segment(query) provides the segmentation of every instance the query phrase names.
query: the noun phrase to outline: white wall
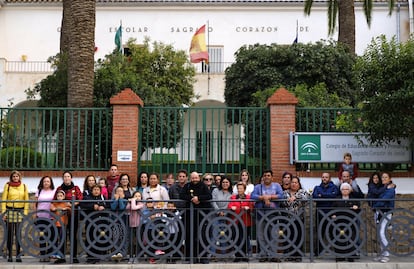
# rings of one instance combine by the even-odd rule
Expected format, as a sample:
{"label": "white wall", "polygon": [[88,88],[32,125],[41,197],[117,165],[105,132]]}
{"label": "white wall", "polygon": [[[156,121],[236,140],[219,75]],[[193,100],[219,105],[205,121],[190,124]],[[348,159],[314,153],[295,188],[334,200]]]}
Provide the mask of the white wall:
{"label": "white wall", "polygon": [[[147,6],[108,6],[98,5],[96,15],[96,28],[95,32],[97,52],[95,58],[102,58],[115,48],[114,39],[116,30],[122,20],[124,29],[123,38],[124,43],[130,38],[136,38],[139,43],[147,36],[153,41],[160,41],[172,45],[177,49],[188,51],[191,40],[196,28],[208,22],[210,30],[208,36],[209,44],[224,46],[224,62],[233,62],[235,52],[243,45],[259,43],[264,44],[276,43],[281,44],[292,44],[296,34],[296,22],[299,27],[298,42],[307,43],[330,38],[327,33],[327,19],[326,4],[315,3],[310,16],[305,16],[303,10],[304,3],[278,3],[271,5],[264,4],[250,5],[242,5],[236,2],[234,6],[204,5],[201,9],[199,3],[193,7],[181,5],[165,7],[161,5]],[[60,5],[53,4],[49,5],[35,3],[23,5],[6,5],[0,8],[0,107],[5,107],[10,103],[6,100],[13,98],[14,104],[24,101],[26,97],[24,90],[31,88],[48,74],[18,73],[5,73],[1,59],[9,61],[21,61],[22,55],[27,55],[27,61],[45,61],[59,51],[60,30],[62,11]],[[373,11],[371,28],[368,28],[360,6],[356,6],[356,52],[362,54],[373,37],[383,34],[390,37],[398,34],[403,42],[409,35],[408,6],[402,6],[399,14],[396,9],[389,17],[386,4],[376,2]],[[195,93],[201,96],[201,100],[209,100],[224,101],[224,75],[211,75],[209,84],[206,75],[200,75],[195,85]],[[336,33],[332,38],[337,39]]]}
{"label": "white wall", "polygon": [[[397,186],[396,191],[397,194],[414,194],[413,178],[399,178],[395,177],[397,178],[392,178],[393,184],[394,182]],[[309,191],[313,189],[316,185],[320,185],[321,181],[321,178],[315,178],[301,177],[301,183],[303,188]],[[368,191],[368,186],[367,186],[369,178],[364,177],[362,178],[357,178],[357,182],[361,189],[366,195]],[[337,185],[338,179],[337,177],[336,177],[332,177],[332,181],[336,183]]]}
{"label": "white wall", "polygon": [[[195,29],[208,21],[210,29],[209,40],[210,45],[224,45],[225,51],[225,61],[230,62],[234,60],[233,54],[241,46],[246,44],[265,43],[291,44],[296,36],[296,20],[300,28],[299,37],[299,42],[307,43],[329,38],[327,34],[327,17],[325,4],[321,7],[315,6],[310,16],[304,16],[302,3],[284,5],[280,3],[276,6],[260,6],[210,7],[172,7],[164,8],[159,6],[149,7],[97,7],[96,20],[96,45],[98,49],[96,56],[100,58],[115,49],[114,36],[121,19],[124,27],[123,42],[130,38],[135,38],[140,42],[147,36],[154,40],[161,41],[171,44],[178,49],[188,50]],[[20,60],[23,54],[28,55],[28,61],[45,61],[48,57],[56,54],[59,49],[59,30],[61,22],[61,7],[38,8],[42,5],[32,5],[37,8],[7,6],[0,9],[0,22],[7,27],[0,27],[0,36],[5,42],[0,42],[0,58],[5,58],[9,61]],[[372,24],[370,30],[366,24],[365,19],[360,8],[356,7],[356,30],[357,52],[362,53],[372,38],[381,34],[385,34],[390,37],[396,34],[397,28],[397,11],[389,17],[386,6],[380,7],[377,2],[373,10]],[[408,36],[408,8],[403,6],[400,15],[401,33],[405,40]]]}

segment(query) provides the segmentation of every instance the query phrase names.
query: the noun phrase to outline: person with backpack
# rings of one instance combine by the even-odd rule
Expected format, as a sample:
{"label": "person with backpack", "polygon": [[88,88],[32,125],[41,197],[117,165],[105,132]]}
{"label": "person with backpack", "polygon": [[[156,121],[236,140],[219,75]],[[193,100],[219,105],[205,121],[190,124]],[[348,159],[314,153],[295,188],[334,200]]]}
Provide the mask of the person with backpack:
{"label": "person with backpack", "polygon": [[24,215],[28,215],[29,206],[29,202],[23,202],[29,200],[28,188],[22,181],[22,176],[20,172],[16,171],[12,171],[10,175],[9,181],[5,184],[2,196],[2,201],[6,201],[1,204],[3,220],[7,223],[7,242],[8,258],[8,262],[13,262],[12,254],[13,252],[13,243],[15,243],[16,251],[16,262],[22,262],[21,255],[21,249],[20,244],[18,240],[18,232],[20,232],[20,225],[23,219]]}

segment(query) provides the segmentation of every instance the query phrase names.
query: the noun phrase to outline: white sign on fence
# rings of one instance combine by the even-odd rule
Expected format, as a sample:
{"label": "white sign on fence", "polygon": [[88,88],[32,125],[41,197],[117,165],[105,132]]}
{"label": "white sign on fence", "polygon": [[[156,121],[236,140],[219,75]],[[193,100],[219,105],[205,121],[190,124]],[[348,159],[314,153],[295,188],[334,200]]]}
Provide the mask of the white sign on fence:
{"label": "white sign on fence", "polygon": [[344,153],[348,152],[352,154],[352,160],[356,162],[371,163],[410,163],[412,159],[412,151],[409,147],[409,141],[406,139],[401,140],[401,143],[395,142],[379,146],[370,144],[364,134],[348,133],[292,133],[293,138],[292,153],[294,154],[292,159],[296,162],[322,162],[326,163],[335,162],[342,162]]}
{"label": "white sign on fence", "polygon": [[117,161],[122,162],[132,161],[132,151],[118,151],[117,154]]}

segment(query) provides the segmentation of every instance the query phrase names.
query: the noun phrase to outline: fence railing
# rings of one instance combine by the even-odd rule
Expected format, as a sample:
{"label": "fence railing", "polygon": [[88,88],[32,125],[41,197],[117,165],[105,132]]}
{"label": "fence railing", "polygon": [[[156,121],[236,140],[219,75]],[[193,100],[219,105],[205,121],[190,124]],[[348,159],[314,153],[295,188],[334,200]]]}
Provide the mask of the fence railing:
{"label": "fence railing", "polygon": [[296,132],[338,132],[337,126],[337,122],[338,118],[342,115],[346,113],[352,113],[357,111],[357,109],[351,108],[308,108],[296,107]]}
{"label": "fence railing", "polygon": [[111,109],[107,108],[0,108],[0,139],[0,169],[74,169],[81,170],[90,169],[105,169],[109,168],[110,157],[112,122]]}
{"label": "fence railing", "polygon": [[55,70],[54,69],[50,63],[46,61],[6,61],[5,71],[7,72],[14,73],[51,73]]}
{"label": "fence railing", "polygon": [[[109,209],[111,201],[106,201],[106,210],[100,211],[86,208],[88,203],[97,203],[93,201],[80,201],[80,211],[72,207],[68,224],[60,227],[56,224],[63,221],[62,212],[32,211],[21,219],[16,226],[2,218],[9,213],[4,211],[0,219],[0,243],[3,256],[8,256],[6,247],[10,229],[17,227],[17,239],[21,248],[17,253],[18,257],[34,257],[43,259],[55,254],[66,257],[68,263],[78,259],[82,262],[102,262],[114,260],[127,260],[131,263],[140,262],[172,263],[197,262],[207,263],[215,259],[223,261],[290,261],[313,261],[317,259],[336,260],[372,259],[381,249],[389,251],[392,256],[406,257],[408,261],[414,262],[414,253],[413,200],[396,200],[396,208],[381,215],[381,220],[377,223],[373,212],[365,199],[359,211],[339,207],[319,209],[315,207],[312,200],[304,207],[294,213],[283,208],[253,209],[247,213],[243,211],[236,213],[230,209],[222,209],[223,214],[218,214],[218,210],[189,208],[183,209],[159,209],[135,211],[128,210],[114,211]],[[138,222],[131,223],[129,218],[135,218]],[[253,226],[247,225],[246,215]]]}
{"label": "fence railing", "polygon": [[[14,73],[51,73],[55,71],[51,63],[44,61],[6,61],[5,72]],[[197,74],[202,74],[209,75],[207,74],[216,75],[224,75],[226,68],[232,65],[232,62],[211,62],[208,64],[202,63],[198,64],[194,64],[195,69]]]}
{"label": "fence railing", "polygon": [[253,179],[260,177],[262,170],[268,166],[268,142],[269,138],[268,129],[268,109],[259,107],[193,107],[189,108],[177,107],[143,107],[140,114],[140,142],[138,152],[142,152],[139,164],[138,170],[153,171],[162,174],[174,173],[180,169],[185,169],[189,171],[199,171],[218,174],[237,174],[243,169],[247,168]]}
{"label": "fence railing", "polygon": [[[152,171],[162,174],[174,173],[180,169],[209,172],[221,174],[238,174],[241,169],[248,168],[253,179],[257,179],[269,162],[267,157],[269,148],[268,109],[259,107],[211,108],[155,107],[144,107],[141,114],[140,147],[139,170]],[[0,169],[55,170],[67,169],[78,170],[108,170],[110,163],[112,132],[112,110],[107,108],[0,108]],[[347,113],[354,113],[356,109],[334,108],[297,108],[296,117],[296,131],[301,132],[337,132],[336,125],[338,118]],[[359,163],[359,169],[366,171],[391,170],[389,171],[408,171],[410,164]],[[297,170],[336,170],[337,163],[312,163],[310,164],[297,164]]]}

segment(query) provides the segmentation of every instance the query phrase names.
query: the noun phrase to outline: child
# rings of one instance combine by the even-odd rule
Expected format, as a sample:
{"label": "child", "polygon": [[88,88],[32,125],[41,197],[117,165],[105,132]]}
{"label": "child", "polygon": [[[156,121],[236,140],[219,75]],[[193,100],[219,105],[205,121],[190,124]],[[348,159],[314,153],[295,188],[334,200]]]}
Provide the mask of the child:
{"label": "child", "polygon": [[[168,202],[167,207],[168,214],[164,214],[165,219],[166,217],[167,219],[167,225],[168,229],[166,232],[167,236],[169,239],[168,241],[173,245],[175,245],[175,250],[179,249],[179,245],[181,244],[181,238],[179,234],[179,221],[181,218],[180,213],[176,208],[175,204],[172,202]],[[169,253],[169,257],[167,259],[167,263],[171,263],[172,264],[176,263],[176,259],[179,259],[179,254],[172,248],[171,248],[167,250],[167,253]]]}
{"label": "child", "polygon": [[343,159],[344,159],[343,163],[341,163],[339,168],[338,177],[341,184],[342,182],[342,172],[344,171],[348,171],[352,180],[353,180],[354,182],[358,175],[358,164],[352,162],[352,157],[351,153],[347,152],[346,154],[345,152]]}
{"label": "child", "polygon": [[[127,235],[126,227],[127,221],[127,216],[124,211],[125,211],[128,201],[125,197],[123,187],[119,186],[115,188],[114,197],[112,201],[110,206],[112,211],[116,211],[119,215],[123,215],[121,217],[122,223],[118,223],[117,226],[116,230],[114,233],[115,238],[113,239],[119,242],[123,242],[124,236],[125,238],[126,243],[128,238]],[[124,255],[123,253],[126,253],[126,247],[128,244],[124,245],[126,246],[121,246],[121,252],[119,252],[110,258],[114,261],[118,261],[118,262],[122,260]]]}
{"label": "child", "polygon": [[[142,212],[142,217],[143,233],[143,240],[144,244],[147,242],[152,242],[153,240],[153,235],[152,230],[153,228],[154,230],[157,219],[158,218],[162,216],[160,214],[156,212],[156,208],[153,201],[151,197],[148,197],[147,200],[146,205]],[[147,248],[148,251],[153,252],[156,256],[165,254],[164,252],[158,249],[154,251],[154,249],[152,248]],[[152,264],[157,264],[156,260],[153,255],[148,261]]]}
{"label": "child", "polygon": [[105,178],[100,178],[98,182],[101,187],[101,193],[104,197],[106,201],[108,198],[108,188],[107,179]]}
{"label": "child", "polygon": [[64,201],[66,193],[62,190],[58,190],[56,194],[56,199],[59,201],[52,202],[50,206],[50,210],[55,213],[56,217],[55,220],[56,220],[55,224],[57,228],[58,233],[58,237],[57,244],[61,246],[59,255],[52,255],[51,259],[52,258],[57,258],[58,261],[62,261],[60,263],[65,263],[65,241],[63,233],[63,229],[68,223],[68,215],[70,215],[71,209],[71,205],[68,201]]}
{"label": "child", "polygon": [[133,256],[132,258],[131,256],[129,263],[132,263],[137,254],[137,249],[136,244],[138,236],[138,234],[137,234],[141,216],[140,210],[144,207],[144,203],[140,201],[142,200],[142,194],[138,191],[135,191],[132,197],[126,207],[126,209],[130,211],[129,225],[131,229],[132,233],[131,252]]}
{"label": "child", "polygon": [[[105,218],[108,214],[103,213],[108,207],[105,201],[106,200],[101,193],[101,186],[95,184],[91,189],[91,193],[88,195],[83,197],[84,203],[82,203],[82,208],[86,214],[88,214],[91,220],[87,221],[85,225],[87,231],[89,231],[88,234],[89,240],[85,240],[85,244],[91,253],[95,256],[101,256],[105,255],[105,250],[107,246],[100,241],[99,238],[95,238],[95,230],[93,227],[96,227],[97,225],[101,225],[105,226],[107,224]],[[88,252],[87,263],[94,264],[98,262],[99,258],[95,258],[90,254]],[[99,214],[94,213],[95,211],[99,211]],[[92,247],[96,245],[96,248]],[[91,228],[90,225],[93,225]]]}

